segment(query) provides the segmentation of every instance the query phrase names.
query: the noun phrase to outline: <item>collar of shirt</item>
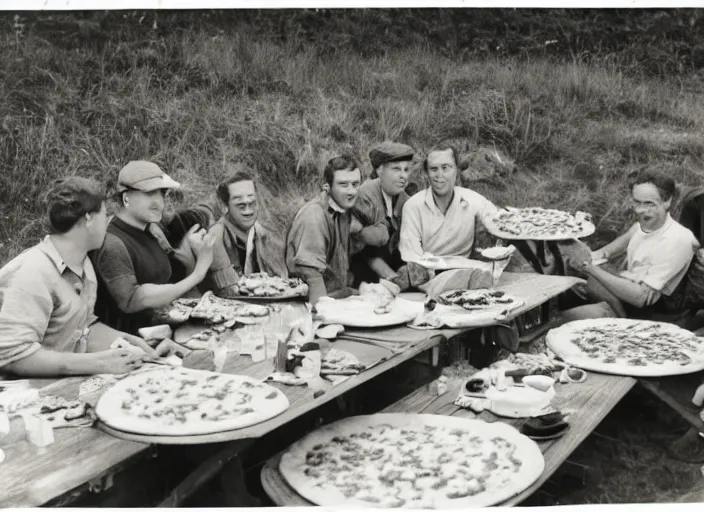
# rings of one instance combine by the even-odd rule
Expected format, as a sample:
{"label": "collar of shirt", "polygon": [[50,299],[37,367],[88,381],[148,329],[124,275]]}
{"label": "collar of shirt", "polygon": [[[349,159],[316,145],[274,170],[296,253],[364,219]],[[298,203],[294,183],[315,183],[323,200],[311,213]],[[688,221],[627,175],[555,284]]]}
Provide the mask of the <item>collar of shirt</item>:
{"label": "collar of shirt", "polygon": [[340,206],[339,206],[329,194],[328,196],[328,204],[330,208],[334,211],[338,213],[344,213],[347,211]]}
{"label": "collar of shirt", "polygon": [[638,229],[641,233],[643,235],[648,237],[655,236],[664,232],[674,223],[674,219],[673,219],[668,211],[666,219],[663,225],[659,228],[653,231],[644,231],[640,225],[640,223],[637,223]]}
{"label": "collar of shirt", "polygon": [[[425,194],[425,203],[430,210],[439,215],[443,216],[448,213],[443,214],[435,202],[431,187],[427,187]],[[447,211],[449,212],[457,202],[463,208],[467,208],[469,205],[466,200],[461,193],[460,187],[454,187],[453,196],[452,202],[450,204]]]}
{"label": "collar of shirt", "polygon": [[382,189],[381,188],[381,192],[384,202],[386,210],[387,217],[393,217],[393,198]]}
{"label": "collar of shirt", "polygon": [[250,238],[250,234],[254,232],[258,231],[258,221],[255,222],[251,229],[247,232],[245,232],[236,225],[232,221],[227,215],[222,216],[222,221],[225,227],[237,238],[245,242]]}
{"label": "collar of shirt", "polygon": [[92,281],[97,281],[94,270],[88,257],[85,258],[81,269],[68,267],[63,258],[52,241],[50,235],[47,235],[40,244],[40,248],[50,259],[55,265],[59,273],[62,274],[68,269],[81,278],[86,278]]}

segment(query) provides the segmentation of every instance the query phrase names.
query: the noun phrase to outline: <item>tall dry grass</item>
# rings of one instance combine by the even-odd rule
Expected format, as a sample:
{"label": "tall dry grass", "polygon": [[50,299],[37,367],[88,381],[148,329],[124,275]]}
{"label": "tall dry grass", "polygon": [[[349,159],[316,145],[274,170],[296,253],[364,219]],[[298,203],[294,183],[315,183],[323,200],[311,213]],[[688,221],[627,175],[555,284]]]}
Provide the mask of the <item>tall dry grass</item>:
{"label": "tall dry grass", "polygon": [[0,263],[37,241],[44,231],[39,194],[54,178],[72,174],[97,177],[112,184],[120,167],[132,159],[151,159],[187,186],[173,207],[211,198],[217,180],[237,163],[254,168],[265,187],[264,200],[269,224],[281,234],[296,209],[319,188],[320,167],[331,152],[352,150],[371,173],[367,152],[371,143],[388,138],[407,142],[422,151],[443,138],[457,142],[467,158],[466,183],[500,204],[550,206],[591,211],[599,225],[595,240],[605,240],[620,232],[628,218],[624,200],[626,177],[642,165],[662,168],[687,185],[701,181],[703,96],[663,80],[634,78],[622,72],[617,65],[599,66],[575,60],[561,64],[545,60],[487,59],[457,62],[421,45],[372,57],[338,51],[331,55],[296,43],[290,36],[284,44],[256,38],[245,30],[235,33],[180,30],[159,38],[146,29],[132,41],[75,44],[67,50],[35,34],[4,34],[0,42],[0,126],[4,142],[0,147]]}

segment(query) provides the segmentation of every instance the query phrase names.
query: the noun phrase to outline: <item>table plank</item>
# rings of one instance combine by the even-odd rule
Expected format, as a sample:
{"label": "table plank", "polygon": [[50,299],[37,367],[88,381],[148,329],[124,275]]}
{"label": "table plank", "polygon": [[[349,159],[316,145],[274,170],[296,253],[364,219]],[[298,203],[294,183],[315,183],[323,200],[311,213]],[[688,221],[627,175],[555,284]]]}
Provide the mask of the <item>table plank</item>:
{"label": "table plank", "polygon": [[[635,384],[636,380],[632,378],[589,373],[586,382],[579,384],[558,385],[555,404],[559,409],[572,411],[570,419],[571,428],[564,436],[555,440],[538,443],[545,458],[545,469],[539,479],[530,487],[520,494],[500,505],[505,506],[512,506],[519,503],[532,494],[549,478]],[[462,382],[459,378],[449,382],[448,392],[440,396],[431,395],[426,385],[386,408],[382,412],[399,412],[448,415],[472,419],[477,418],[490,422],[499,421],[510,424],[518,428],[526,420],[500,418],[486,411],[478,415],[471,411],[457,407],[452,403],[457,396]],[[313,506],[310,502],[299,496],[288,484],[278,470],[278,465],[282,454],[280,453],[268,461],[262,469],[261,480],[266,492],[278,506]]]}
{"label": "table plank", "polygon": [[[0,438],[0,448],[5,451],[6,459],[0,466],[0,480],[2,487],[0,494],[0,507],[35,507],[64,494],[81,485],[104,475],[113,467],[148,450],[149,445],[120,440],[92,428],[63,428],[54,430],[55,443],[44,448],[35,447],[25,440],[23,420],[12,419],[10,434]],[[77,398],[79,385],[83,378],[70,378],[52,382],[40,390],[41,395],[50,394],[72,400]]]}

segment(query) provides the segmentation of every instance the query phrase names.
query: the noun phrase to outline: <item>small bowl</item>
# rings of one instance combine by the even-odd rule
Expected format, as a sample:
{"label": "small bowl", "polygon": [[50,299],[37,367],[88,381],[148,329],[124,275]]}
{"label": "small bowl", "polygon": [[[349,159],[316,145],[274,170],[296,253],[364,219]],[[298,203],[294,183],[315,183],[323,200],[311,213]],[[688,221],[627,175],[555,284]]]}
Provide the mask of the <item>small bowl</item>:
{"label": "small bowl", "polygon": [[534,389],[544,392],[546,392],[554,385],[555,381],[554,379],[548,376],[540,375],[530,375],[522,378],[522,382],[526,385]]}

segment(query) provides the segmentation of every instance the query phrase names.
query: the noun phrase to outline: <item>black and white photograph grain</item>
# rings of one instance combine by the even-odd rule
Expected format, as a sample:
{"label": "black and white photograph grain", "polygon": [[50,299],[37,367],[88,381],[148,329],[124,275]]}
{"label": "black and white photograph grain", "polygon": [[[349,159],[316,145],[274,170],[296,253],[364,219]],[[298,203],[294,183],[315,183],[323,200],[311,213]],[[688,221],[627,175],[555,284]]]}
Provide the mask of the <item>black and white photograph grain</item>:
{"label": "black and white photograph grain", "polygon": [[54,10],[47,4],[0,11],[0,508],[323,507],[330,509],[466,509],[478,507],[704,503],[704,8],[411,6],[174,8],[165,6]]}

